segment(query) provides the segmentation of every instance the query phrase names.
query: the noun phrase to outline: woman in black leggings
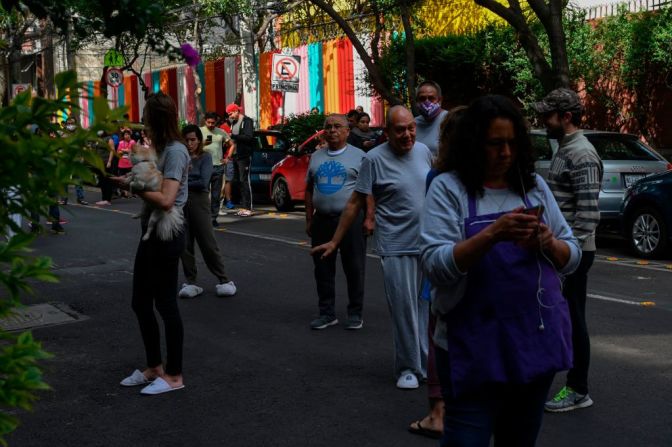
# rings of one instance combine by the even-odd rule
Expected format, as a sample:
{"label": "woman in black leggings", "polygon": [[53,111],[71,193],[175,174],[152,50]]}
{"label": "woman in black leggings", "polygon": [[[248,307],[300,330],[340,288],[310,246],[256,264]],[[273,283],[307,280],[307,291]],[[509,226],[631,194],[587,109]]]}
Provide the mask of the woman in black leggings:
{"label": "woman in black leggings", "polygon": [[[137,316],[146,353],[147,367],[142,371],[136,370],[120,383],[124,386],[147,385],[141,390],[142,394],[155,395],[184,388],[182,373],[183,326],[177,303],[178,273],[179,260],[185,245],[185,235],[183,229],[170,240],[160,240],[154,231],[148,241],[140,241],[136,255],[134,269],[132,307]],[[152,207],[167,211],[175,207],[180,214],[187,199],[187,179],[189,163],[189,155],[179,132],[177,109],[174,101],[168,96],[160,92],[148,97],[144,111],[144,123],[157,153],[159,170],[163,173],[163,182],[160,192],[138,192],[142,199]],[[166,362],[162,362],[159,327],[155,314],[155,307],[164,323],[167,349]],[[142,218],[142,234],[146,231],[147,219]],[[122,177],[115,177],[114,181],[123,186]]]}

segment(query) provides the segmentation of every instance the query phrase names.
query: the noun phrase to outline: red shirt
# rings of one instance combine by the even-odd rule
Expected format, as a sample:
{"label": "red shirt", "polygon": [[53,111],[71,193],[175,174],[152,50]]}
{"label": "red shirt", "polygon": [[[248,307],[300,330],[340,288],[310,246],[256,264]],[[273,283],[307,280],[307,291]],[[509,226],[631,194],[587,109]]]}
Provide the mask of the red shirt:
{"label": "red shirt", "polygon": [[130,159],[130,154],[131,148],[135,143],[134,139],[127,142],[128,141],[122,140],[119,143],[117,150],[118,155],[120,156],[118,164],[118,168],[126,169],[128,168],[132,168],[132,163]]}

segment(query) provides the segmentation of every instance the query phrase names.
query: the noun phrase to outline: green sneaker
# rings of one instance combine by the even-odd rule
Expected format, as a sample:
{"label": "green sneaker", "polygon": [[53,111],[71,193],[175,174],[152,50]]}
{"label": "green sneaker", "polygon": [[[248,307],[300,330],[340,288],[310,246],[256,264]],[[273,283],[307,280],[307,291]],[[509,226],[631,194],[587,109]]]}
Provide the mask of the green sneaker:
{"label": "green sneaker", "polygon": [[594,403],[588,394],[580,394],[573,390],[571,387],[565,386],[550,400],[546,402],[544,407],[547,412],[565,412],[577,409],[590,407]]}

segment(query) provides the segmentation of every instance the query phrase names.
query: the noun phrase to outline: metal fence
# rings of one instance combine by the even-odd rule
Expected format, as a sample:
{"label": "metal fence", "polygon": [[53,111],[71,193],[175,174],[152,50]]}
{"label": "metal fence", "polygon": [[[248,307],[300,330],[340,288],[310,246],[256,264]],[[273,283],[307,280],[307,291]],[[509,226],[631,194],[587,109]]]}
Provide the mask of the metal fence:
{"label": "metal fence", "polygon": [[590,20],[617,15],[619,12],[620,8],[626,8],[627,11],[632,12],[652,11],[661,9],[672,4],[672,0],[631,0],[629,1],[593,6],[586,8],[586,19]]}

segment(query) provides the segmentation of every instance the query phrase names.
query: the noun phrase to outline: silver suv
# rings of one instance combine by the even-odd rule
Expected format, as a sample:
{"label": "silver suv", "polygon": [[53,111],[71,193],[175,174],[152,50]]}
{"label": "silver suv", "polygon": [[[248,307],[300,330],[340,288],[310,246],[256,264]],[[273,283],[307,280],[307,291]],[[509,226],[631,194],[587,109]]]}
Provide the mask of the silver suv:
{"label": "silver suv", "polygon": [[[668,170],[672,170],[672,164],[654,150],[639,140],[635,135],[612,132],[589,130],[584,130],[584,134],[596,149],[603,162],[604,172],[599,200],[599,207],[601,214],[601,220],[604,224],[615,223],[618,218],[625,190],[631,186],[638,180],[654,173]],[[537,157],[536,170],[542,177],[546,178],[548,173],[552,156],[557,150],[558,142],[552,139],[548,139],[545,130],[531,130],[530,134],[532,145]]]}

